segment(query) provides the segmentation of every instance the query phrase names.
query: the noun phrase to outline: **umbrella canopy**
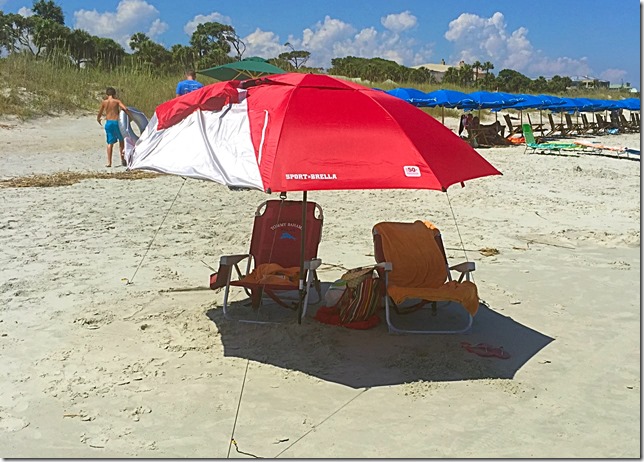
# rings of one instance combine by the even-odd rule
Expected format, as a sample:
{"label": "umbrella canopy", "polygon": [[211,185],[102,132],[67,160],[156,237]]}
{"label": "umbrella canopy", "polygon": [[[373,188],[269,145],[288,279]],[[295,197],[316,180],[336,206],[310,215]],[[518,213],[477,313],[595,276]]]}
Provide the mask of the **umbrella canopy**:
{"label": "umbrella canopy", "polygon": [[395,89],[384,91],[391,95],[402,99],[416,106],[429,106],[432,100],[426,93],[414,88],[395,88]]}
{"label": "umbrella canopy", "polygon": [[251,57],[239,61],[218,66],[203,70],[197,72],[222,81],[235,80],[241,80],[252,79],[268,75],[287,73],[284,70],[269,63],[265,59],[258,57]]}
{"label": "umbrella canopy", "polygon": [[522,101],[515,102],[511,106],[507,106],[508,109],[515,109],[519,110],[530,109],[539,109],[544,106],[547,102],[544,98],[537,96],[529,94],[519,94],[515,96],[522,98]]}
{"label": "umbrella canopy", "polygon": [[552,96],[552,103],[545,106],[544,105],[544,109],[547,109],[553,112],[573,112],[577,109],[579,105],[573,98],[567,97],[556,97]]}
{"label": "umbrella canopy", "polygon": [[458,106],[467,109],[499,109],[509,107],[523,100],[520,96],[507,93],[498,92],[476,91],[467,95],[469,99],[465,101]]}
{"label": "umbrella canopy", "polygon": [[641,103],[640,99],[636,98],[629,98],[617,102],[619,107],[632,111],[640,111],[641,109]]}
{"label": "umbrella canopy", "polygon": [[362,189],[423,189],[446,190],[450,185],[476,178],[500,173],[471,147],[430,115],[400,99],[380,91],[325,75],[290,73],[251,81],[213,84],[160,105],[129,157],[129,167],[210,180],[227,185],[253,188],[268,192]]}
{"label": "umbrella canopy", "polygon": [[467,94],[454,90],[444,89],[440,89],[425,94],[430,101],[428,106],[433,107],[441,107],[454,108],[459,107],[465,101],[472,101]]}

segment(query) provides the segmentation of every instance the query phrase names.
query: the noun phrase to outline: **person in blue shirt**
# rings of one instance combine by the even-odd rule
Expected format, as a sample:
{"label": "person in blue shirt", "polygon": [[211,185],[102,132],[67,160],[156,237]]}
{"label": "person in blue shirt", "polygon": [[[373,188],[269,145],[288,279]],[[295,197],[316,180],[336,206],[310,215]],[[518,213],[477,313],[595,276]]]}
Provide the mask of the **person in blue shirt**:
{"label": "person in blue shirt", "polygon": [[203,87],[204,85],[196,80],[196,76],[195,71],[189,69],[185,74],[186,79],[181,81],[177,84],[176,91],[176,96],[181,96],[191,92],[199,89]]}

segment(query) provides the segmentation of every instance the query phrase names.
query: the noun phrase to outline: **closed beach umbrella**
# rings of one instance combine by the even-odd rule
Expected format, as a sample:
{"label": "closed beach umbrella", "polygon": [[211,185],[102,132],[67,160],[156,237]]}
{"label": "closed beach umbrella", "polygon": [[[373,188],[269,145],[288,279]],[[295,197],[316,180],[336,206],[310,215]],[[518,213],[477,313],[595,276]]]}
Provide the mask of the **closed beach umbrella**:
{"label": "closed beach umbrella", "polygon": [[286,72],[282,69],[269,63],[265,59],[258,57],[251,57],[239,61],[218,66],[203,70],[197,72],[222,81],[233,80],[241,80],[252,79],[267,75],[282,74]]}

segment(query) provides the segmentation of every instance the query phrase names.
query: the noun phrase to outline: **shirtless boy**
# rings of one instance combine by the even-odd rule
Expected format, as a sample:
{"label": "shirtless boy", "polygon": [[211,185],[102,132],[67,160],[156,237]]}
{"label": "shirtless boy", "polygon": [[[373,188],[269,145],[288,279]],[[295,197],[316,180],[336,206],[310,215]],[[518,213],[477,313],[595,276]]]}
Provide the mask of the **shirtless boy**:
{"label": "shirtless boy", "polygon": [[124,139],[119,129],[118,124],[119,109],[123,110],[131,117],[131,113],[121,101],[115,98],[116,90],[109,86],[106,90],[106,96],[102,102],[97,117],[97,121],[100,125],[103,114],[105,114],[106,121],[104,126],[107,139],[107,162],[106,167],[112,167],[112,156],[114,144],[118,141],[121,161],[121,165],[126,166],[127,164],[124,155]]}

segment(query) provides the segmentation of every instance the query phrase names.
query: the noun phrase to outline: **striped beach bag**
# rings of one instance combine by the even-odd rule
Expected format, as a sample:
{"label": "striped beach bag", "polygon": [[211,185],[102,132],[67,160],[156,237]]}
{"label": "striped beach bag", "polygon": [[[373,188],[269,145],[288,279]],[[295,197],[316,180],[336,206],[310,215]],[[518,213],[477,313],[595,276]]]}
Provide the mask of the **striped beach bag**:
{"label": "striped beach bag", "polygon": [[341,323],[345,324],[357,321],[364,321],[372,317],[375,313],[382,305],[382,285],[374,266],[351,269],[340,278],[346,281],[346,289],[336,305],[339,310],[339,315]]}

